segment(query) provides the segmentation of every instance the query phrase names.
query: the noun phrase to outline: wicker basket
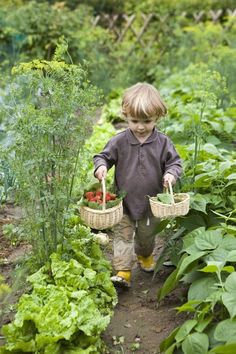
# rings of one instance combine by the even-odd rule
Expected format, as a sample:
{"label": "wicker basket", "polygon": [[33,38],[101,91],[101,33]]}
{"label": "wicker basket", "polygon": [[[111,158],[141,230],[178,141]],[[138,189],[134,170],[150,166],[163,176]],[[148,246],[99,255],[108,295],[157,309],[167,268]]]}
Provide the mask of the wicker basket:
{"label": "wicker basket", "polygon": [[[165,204],[159,201],[157,201],[156,197],[149,197],[149,200],[152,212],[154,216],[160,218],[164,218],[180,216],[186,215],[189,211],[190,197],[187,193],[183,193],[173,194],[172,186],[170,182],[169,185],[169,190],[172,197],[172,204]],[[174,201],[174,198],[179,200],[177,202]]]}
{"label": "wicker basket", "polygon": [[122,201],[117,205],[111,208],[106,209],[106,204],[105,200],[106,192],[105,181],[106,180],[102,179],[103,202],[102,206],[102,210],[93,209],[86,206],[81,206],[80,208],[80,212],[81,218],[85,223],[85,224],[91,228],[99,230],[103,230],[111,227],[120,222],[123,216],[123,205]]}

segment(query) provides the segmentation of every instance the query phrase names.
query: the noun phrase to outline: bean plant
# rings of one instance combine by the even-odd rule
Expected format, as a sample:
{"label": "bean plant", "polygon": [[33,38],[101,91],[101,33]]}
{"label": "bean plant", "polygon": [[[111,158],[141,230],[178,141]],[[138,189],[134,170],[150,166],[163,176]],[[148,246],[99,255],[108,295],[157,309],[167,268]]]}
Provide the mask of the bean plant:
{"label": "bean plant", "polygon": [[92,119],[92,113],[100,100],[100,93],[87,79],[85,70],[81,65],[66,64],[61,58],[67,50],[66,44],[62,43],[57,49],[52,61],[40,60],[34,60],[28,63],[22,63],[13,69],[13,81],[9,88],[9,94],[3,104],[3,108],[8,122],[8,136],[10,142],[7,149],[11,167],[16,176],[18,186],[17,199],[24,211],[24,229],[37,255],[37,260],[42,264],[62,241],[65,234],[65,223],[73,196],[74,181],[78,163],[86,138],[91,133]]}

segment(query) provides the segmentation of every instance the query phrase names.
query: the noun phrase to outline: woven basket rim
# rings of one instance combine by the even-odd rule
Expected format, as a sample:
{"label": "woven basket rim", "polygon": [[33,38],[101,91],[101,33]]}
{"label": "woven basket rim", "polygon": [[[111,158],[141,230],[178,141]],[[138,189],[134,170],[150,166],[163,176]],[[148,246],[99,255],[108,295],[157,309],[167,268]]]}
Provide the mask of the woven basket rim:
{"label": "woven basket rim", "polygon": [[87,206],[82,205],[80,208],[82,208],[87,211],[95,214],[107,214],[112,212],[119,208],[122,203],[122,199],[117,205],[111,208],[105,209],[106,210],[101,210],[90,208]]}
{"label": "woven basket rim", "polygon": [[179,197],[177,196],[184,197],[184,199],[179,202],[174,203],[170,204],[166,204],[161,202],[153,199],[157,197],[149,197],[150,202],[156,205],[158,205],[163,206],[168,208],[169,207],[173,207],[175,205],[179,205],[184,203],[190,199],[190,197],[188,193],[178,193],[174,194],[174,197]]}

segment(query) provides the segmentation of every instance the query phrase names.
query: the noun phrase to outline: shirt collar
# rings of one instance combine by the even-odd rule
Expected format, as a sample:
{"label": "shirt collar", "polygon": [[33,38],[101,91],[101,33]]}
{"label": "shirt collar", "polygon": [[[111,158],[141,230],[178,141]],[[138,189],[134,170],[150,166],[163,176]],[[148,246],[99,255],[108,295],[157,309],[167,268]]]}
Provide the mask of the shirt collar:
{"label": "shirt collar", "polygon": [[130,144],[133,145],[142,145],[150,143],[156,140],[158,135],[156,128],[154,128],[152,133],[151,134],[144,143],[141,143],[134,135],[130,129],[131,128],[127,128],[126,131],[126,135]]}

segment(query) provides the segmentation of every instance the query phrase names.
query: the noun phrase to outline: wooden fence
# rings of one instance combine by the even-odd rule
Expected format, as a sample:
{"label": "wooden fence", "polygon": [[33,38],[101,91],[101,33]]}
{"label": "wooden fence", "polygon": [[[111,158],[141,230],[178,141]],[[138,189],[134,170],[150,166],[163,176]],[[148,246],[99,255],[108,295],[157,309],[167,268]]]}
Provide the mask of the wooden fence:
{"label": "wooden fence", "polygon": [[[173,20],[173,16],[168,15],[162,16],[156,13],[150,13],[148,14],[142,13],[138,14],[133,14],[129,15],[125,14],[116,14],[112,15],[108,14],[100,14],[93,18],[92,23],[93,26],[101,25],[101,26],[106,28],[113,34],[115,42],[119,43],[123,41],[127,36],[130,37],[131,36],[136,44],[139,44],[146,49],[147,43],[144,39],[145,34],[151,27],[156,26],[157,23],[164,26],[167,25],[170,18]],[[207,20],[216,23],[221,23],[224,27],[224,22],[222,21],[225,16],[229,16],[235,19],[236,17],[236,9],[228,9],[224,10],[217,10],[201,11],[190,14],[186,12],[184,12],[178,17],[183,19],[187,18],[191,20],[195,23],[203,22]],[[151,42],[148,46],[157,38],[153,38]]]}

